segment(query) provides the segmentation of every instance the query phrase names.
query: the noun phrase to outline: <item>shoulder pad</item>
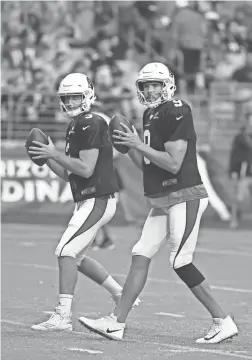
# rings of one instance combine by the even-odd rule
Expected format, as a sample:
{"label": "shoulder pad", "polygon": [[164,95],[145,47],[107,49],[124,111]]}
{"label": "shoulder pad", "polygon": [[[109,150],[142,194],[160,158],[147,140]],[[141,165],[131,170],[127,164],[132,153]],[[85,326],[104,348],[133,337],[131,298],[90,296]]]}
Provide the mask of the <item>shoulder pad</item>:
{"label": "shoulder pad", "polygon": [[100,120],[101,122],[102,118],[102,117],[97,114],[90,112],[86,113],[84,113],[79,116],[79,120],[82,121],[90,120],[93,121]]}
{"label": "shoulder pad", "polygon": [[181,100],[172,100],[173,105],[171,110],[170,113],[171,114],[178,116],[181,115],[186,115],[192,112],[190,107],[185,101]]}
{"label": "shoulder pad", "polygon": [[88,119],[90,119],[94,117],[94,114],[90,113],[85,113],[87,114],[83,114],[83,118]]}
{"label": "shoulder pad", "polygon": [[80,125],[78,126],[85,126],[87,124],[95,126],[97,125],[99,126],[104,121],[100,116],[90,112],[89,113],[85,113],[81,114],[78,118],[78,122]]}
{"label": "shoulder pad", "polygon": [[145,117],[147,113],[147,112],[151,109],[147,108],[144,110],[143,117]]}
{"label": "shoulder pad", "polygon": [[109,116],[103,113],[97,112],[96,112],[92,113],[92,114],[97,117],[103,119],[101,120],[105,120],[105,121],[108,125],[111,119]]}

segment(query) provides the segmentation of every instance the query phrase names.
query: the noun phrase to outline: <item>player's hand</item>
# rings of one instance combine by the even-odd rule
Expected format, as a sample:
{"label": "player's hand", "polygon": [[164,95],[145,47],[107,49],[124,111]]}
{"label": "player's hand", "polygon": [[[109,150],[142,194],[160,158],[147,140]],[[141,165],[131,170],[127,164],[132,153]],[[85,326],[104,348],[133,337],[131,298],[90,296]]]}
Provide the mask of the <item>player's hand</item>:
{"label": "player's hand", "polygon": [[129,147],[130,148],[136,148],[142,144],[143,144],[138,135],[136,131],[136,129],[133,133],[125,124],[121,123],[121,125],[125,130],[126,131],[114,130],[113,133],[113,138],[117,141],[114,141],[114,144],[125,145]]}
{"label": "player's hand", "polygon": [[47,145],[37,141],[33,141],[34,144],[36,144],[36,146],[30,146],[29,149],[29,153],[37,156],[32,156],[34,160],[35,159],[39,159],[46,158],[48,159],[53,158],[59,155],[59,152],[55,147],[50,137],[48,137],[48,140],[49,144]]}

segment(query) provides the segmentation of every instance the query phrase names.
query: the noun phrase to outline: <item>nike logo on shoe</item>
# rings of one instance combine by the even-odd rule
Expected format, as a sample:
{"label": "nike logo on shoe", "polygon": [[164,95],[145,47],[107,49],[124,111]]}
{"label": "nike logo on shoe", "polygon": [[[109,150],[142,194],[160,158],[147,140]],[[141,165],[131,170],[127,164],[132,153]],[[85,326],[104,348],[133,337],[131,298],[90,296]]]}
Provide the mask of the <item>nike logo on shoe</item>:
{"label": "nike logo on shoe", "polygon": [[123,329],[110,330],[109,328],[105,331],[108,333],[112,333],[117,332]]}
{"label": "nike logo on shoe", "polygon": [[221,331],[220,329],[217,333],[216,333],[211,337],[204,337],[205,340],[210,340],[216,337]]}

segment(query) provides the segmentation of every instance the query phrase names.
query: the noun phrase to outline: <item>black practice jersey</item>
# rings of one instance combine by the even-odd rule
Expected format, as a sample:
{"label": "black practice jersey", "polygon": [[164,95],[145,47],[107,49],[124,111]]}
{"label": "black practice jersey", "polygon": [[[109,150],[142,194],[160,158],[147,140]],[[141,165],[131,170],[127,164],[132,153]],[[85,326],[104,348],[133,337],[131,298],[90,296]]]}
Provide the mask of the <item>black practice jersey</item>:
{"label": "black practice jersey", "polygon": [[179,100],[173,100],[165,103],[154,109],[148,109],[144,112],[143,119],[144,143],[158,151],[165,151],[164,143],[181,139],[188,141],[187,150],[179,172],[174,174],[161,168],[150,162],[147,158],[143,158],[144,191],[146,196],[160,196],[169,194],[187,188],[202,184],[201,178],[198,169],[196,155],[196,134],[194,128],[192,115],[190,106],[186,102]]}
{"label": "black practice jersey", "polygon": [[65,151],[66,155],[75,158],[79,158],[79,152],[82,150],[87,150],[95,148],[100,150],[94,172],[90,178],[85,178],[73,173],[69,174],[69,179],[74,201],[77,202],[96,197],[95,198],[111,194],[118,191],[118,186],[113,163],[113,149],[108,136],[108,126],[105,120],[100,116],[89,111],[88,113],[82,114],[72,120],[68,127],[66,134],[66,144]]}

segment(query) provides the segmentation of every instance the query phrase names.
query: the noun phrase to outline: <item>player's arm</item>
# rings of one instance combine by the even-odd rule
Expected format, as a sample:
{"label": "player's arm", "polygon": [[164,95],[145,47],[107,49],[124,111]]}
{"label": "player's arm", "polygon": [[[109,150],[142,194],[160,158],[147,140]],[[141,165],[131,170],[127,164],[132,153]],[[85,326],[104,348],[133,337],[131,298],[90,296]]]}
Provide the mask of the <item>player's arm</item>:
{"label": "player's arm", "polygon": [[69,182],[68,174],[66,169],[55,161],[56,160],[50,159],[48,159],[46,163],[49,168],[58,176],[64,180],[64,181]]}
{"label": "player's arm", "polygon": [[136,166],[139,167],[142,171],[142,161],[143,157],[141,153],[136,149],[132,148],[131,147],[128,153],[129,156]]}
{"label": "player's arm", "polygon": [[97,161],[99,153],[99,149],[102,145],[102,140],[101,131],[103,131],[101,127],[101,121],[94,116],[91,124],[87,126],[83,126],[84,124],[80,122],[78,128],[76,128],[76,145],[79,150],[79,157],[75,158],[69,157],[61,153],[55,160],[66,169],[69,173],[73,173],[82,177],[87,178],[91,177],[94,171]]}
{"label": "player's arm", "polygon": [[89,178],[93,174],[98,157],[99,153],[99,149],[93,148],[94,149],[82,150],[79,153],[79,158],[72,158],[65,155],[66,154],[59,153],[54,159],[58,164],[64,167],[67,171],[68,172],[73,173],[80,176],[85,178]]}
{"label": "player's arm", "polygon": [[181,167],[187,148],[187,141],[180,139],[175,141],[169,141],[164,144],[165,151],[159,151],[152,148],[147,145],[143,144],[139,145],[137,149],[141,152],[141,154],[157,166],[165,170],[174,174],[178,173]]}
{"label": "player's arm", "polygon": [[92,175],[96,164],[99,152],[100,138],[99,127],[95,125],[90,127],[90,131],[87,135],[83,135],[83,132],[87,129],[84,127],[83,131],[79,130],[77,140],[77,146],[79,150],[79,158],[71,158],[57,150],[49,137],[49,143],[48,145],[35,141],[32,142],[36,145],[36,147],[29,147],[29,153],[34,154],[35,159],[43,158],[47,158],[48,163],[49,165],[55,173],[65,179],[65,175],[66,173],[62,171],[64,169],[69,173],[73,173],[83,177],[88,178]]}

